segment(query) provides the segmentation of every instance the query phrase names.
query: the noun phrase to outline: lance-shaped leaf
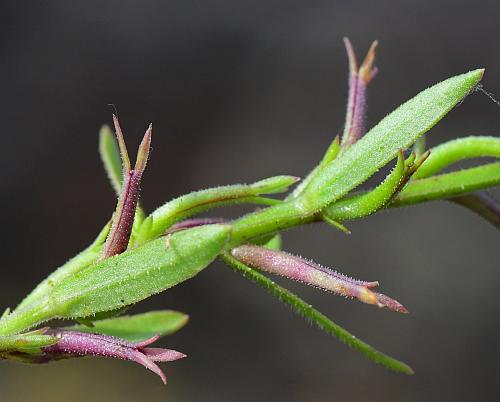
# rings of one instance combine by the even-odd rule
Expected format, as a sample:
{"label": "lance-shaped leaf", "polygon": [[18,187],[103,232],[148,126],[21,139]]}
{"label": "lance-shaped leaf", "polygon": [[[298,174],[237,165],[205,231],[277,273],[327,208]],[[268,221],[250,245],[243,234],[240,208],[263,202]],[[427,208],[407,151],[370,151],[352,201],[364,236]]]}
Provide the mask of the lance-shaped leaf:
{"label": "lance-shaped leaf", "polygon": [[233,258],[230,254],[224,253],[221,258],[234,270],[263,288],[268,292],[289,306],[295,312],[324,331],[361,353],[371,360],[381,365],[394,371],[409,374],[413,374],[413,370],[408,365],[385,354],[375,349],[332,321],[309,304],[288,290],[280,286],[259,272]]}
{"label": "lance-shaped leaf", "polygon": [[322,211],[322,218],[337,221],[352,220],[373,214],[382,208],[400,191],[429,155],[429,152],[423,154],[418,160],[414,161],[416,155],[412,153],[405,162],[402,150],[398,155],[397,164],[393,170],[380,185],[371,191],[346,197],[330,205]]}
{"label": "lance-shaped leaf", "polygon": [[364,303],[369,304],[403,313],[409,312],[400,303],[383,294],[377,293],[370,289],[378,286],[378,282],[372,282],[356,280],[335,271],[299,257],[281,251],[277,251],[254,245],[243,245],[233,249],[231,253],[234,258],[248,266],[267,272],[286,277],[293,280],[347,297],[354,298]]}
{"label": "lance-shaped leaf", "polygon": [[150,149],[152,129],[152,124],[148,128],[139,147],[136,163],[134,169],[132,169],[122,132],[117,118],[114,114],[113,117],[122,162],[123,176],[121,190],[116,209],[113,215],[111,229],[101,254],[100,258],[103,259],[119,254],[126,250],[128,246],[136,213],[142,175],[145,169]]}
{"label": "lance-shaped leaf", "polygon": [[171,334],[182,328],[187,322],[189,318],[188,315],[176,311],[166,310],[161,311],[155,311],[139,314],[116,317],[95,322],[93,327],[89,327],[82,325],[75,325],[66,329],[83,332],[96,333],[122,338],[130,342],[136,342],[157,336],[163,336]]}
{"label": "lance-shaped leaf", "polygon": [[39,301],[49,294],[55,286],[63,280],[95,262],[101,253],[102,248],[110,229],[110,224],[108,223],[101,231],[97,237],[91,245],[57,269],[44,280],[26,297],[22,301],[16,308],[16,310],[22,309],[31,304]]}
{"label": "lance-shaped leaf", "polygon": [[491,157],[500,158],[500,138],[484,136],[472,136],[463,138],[455,139],[439,145],[431,149],[429,158],[422,165],[414,175],[414,179],[419,179],[428,177],[434,175],[448,166],[459,161],[467,159],[483,157]]}
{"label": "lance-shaped leaf", "polygon": [[389,206],[396,207],[414,204],[429,201],[449,198],[469,193],[477,190],[500,185],[500,162],[496,162],[476,167],[445,174],[433,176],[427,178],[410,181]]}
{"label": "lance-shaped leaf", "polygon": [[375,53],[378,42],[374,40],[361,66],[359,68],[355,53],[349,38],[344,38],[344,41],[348,56],[349,62],[349,91],[344,130],[342,138],[342,149],[347,148],[361,138],[365,132],[365,124],[367,104],[367,89],[368,85],[377,73],[377,69],[374,67]]}
{"label": "lance-shaped leaf", "polygon": [[79,317],[86,317],[99,312],[117,309],[137,302],[171,287],[192,277],[207,266],[220,253],[228,238],[231,227],[224,225],[207,225],[179,232],[165,238],[161,238],[129,251],[105,260],[86,269],[67,279],[54,289],[49,298],[49,305],[56,311],[56,315],[64,318]]}
{"label": "lance-shaped leaf", "polygon": [[435,85],[423,91],[413,98],[403,104],[383,119],[362,138],[354,144],[348,148],[318,175],[313,178],[300,197],[301,209],[313,213],[338,199],[367,179],[375,172],[395,157],[399,149],[406,149],[415,142],[417,138],[429,130],[472,90],[480,80],[483,74],[483,70],[479,69],[450,78]]}
{"label": "lance-shaped leaf", "polygon": [[104,166],[105,171],[112,186],[117,196],[119,196],[121,191],[123,177],[122,168],[122,163],[118,144],[114,135],[110,127],[106,125],[101,127],[99,134],[99,153]]}
{"label": "lance-shaped leaf", "polygon": [[153,239],[161,235],[174,224],[189,217],[213,208],[242,203],[253,203],[269,205],[280,203],[280,201],[267,198],[259,197],[259,195],[266,194],[272,194],[285,191],[288,187],[297,182],[299,178],[292,176],[278,176],[265,179],[249,185],[239,185],[223,186],[215,188],[198,191],[174,199],[156,210],[146,218],[141,227],[138,236],[136,240],[137,244],[141,244],[148,240]]}
{"label": "lance-shaped leaf", "polygon": [[230,235],[230,227],[226,225],[207,225],[181,231],[138,247],[96,263],[67,278],[55,287],[44,300],[19,310],[5,317],[0,328],[0,335],[16,333],[53,318],[88,318],[97,313],[121,309],[176,285],[194,276],[212,262],[222,250]]}

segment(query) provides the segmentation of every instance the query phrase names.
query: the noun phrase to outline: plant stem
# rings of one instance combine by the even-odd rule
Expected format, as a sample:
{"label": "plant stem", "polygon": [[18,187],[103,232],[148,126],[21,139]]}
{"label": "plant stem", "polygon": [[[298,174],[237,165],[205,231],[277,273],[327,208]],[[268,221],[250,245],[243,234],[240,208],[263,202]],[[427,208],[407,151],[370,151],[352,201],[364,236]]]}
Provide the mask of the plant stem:
{"label": "plant stem", "polygon": [[285,202],[247,215],[233,222],[231,239],[225,248],[228,250],[240,244],[254,240],[267,235],[274,234],[280,231],[299,225],[311,222],[315,220],[314,211],[310,212],[301,208],[300,197],[298,199]]}

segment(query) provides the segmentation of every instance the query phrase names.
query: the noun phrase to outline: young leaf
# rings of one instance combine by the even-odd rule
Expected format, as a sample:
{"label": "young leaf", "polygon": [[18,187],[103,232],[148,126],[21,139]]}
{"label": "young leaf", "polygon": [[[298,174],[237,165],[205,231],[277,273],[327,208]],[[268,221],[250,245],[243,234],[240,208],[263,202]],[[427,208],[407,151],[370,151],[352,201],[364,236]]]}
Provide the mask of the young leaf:
{"label": "young leaf", "polygon": [[323,330],[364,355],[371,360],[397,372],[401,372],[407,374],[413,374],[413,370],[406,364],[380,352],[366,343],[357,338],[346,330],[336,324],[306,302],[291,292],[275,283],[257,271],[239,262],[227,253],[223,253],[222,258],[228,265],[231,268],[257,284],[286,304],[294,311]]}
{"label": "young leaf", "polygon": [[117,196],[120,195],[123,177],[122,174],[122,164],[118,144],[110,127],[106,125],[103,125],[100,130],[99,135],[99,153],[109,180]]}
{"label": "young leaf", "polygon": [[425,178],[434,175],[448,166],[461,160],[482,157],[493,157],[500,158],[500,138],[484,136],[471,136],[452,140],[437,146],[431,149],[429,157],[416,172],[413,178],[418,179]]}
{"label": "young leaf", "polygon": [[194,192],[174,199],[156,210],[147,217],[141,227],[136,240],[136,244],[143,244],[145,241],[156,238],[162,234],[174,224],[196,214],[218,207],[248,202],[251,203],[260,203],[264,202],[268,205],[268,199],[263,199],[258,195],[265,194],[271,194],[285,191],[288,187],[297,182],[298,178],[291,176],[278,176],[265,179],[249,185],[239,185],[223,186]]}
{"label": "young leaf", "polygon": [[405,149],[415,142],[417,138],[426,132],[431,128],[475,87],[481,79],[484,70],[480,69],[447,79],[423,91],[413,98],[403,104],[383,119],[362,138],[346,150],[318,175],[313,178],[300,197],[303,210],[313,213],[338,199],[364,181],[394,157],[400,149]]}
{"label": "young leaf", "polygon": [[98,333],[118,337],[126,340],[130,342],[136,342],[153,337],[158,335],[163,336],[171,334],[182,328],[188,321],[188,315],[176,311],[166,310],[161,311],[156,311],[140,314],[123,316],[102,320],[95,322],[93,327],[89,327],[82,325],[76,325],[66,328],[72,330],[83,332]]}

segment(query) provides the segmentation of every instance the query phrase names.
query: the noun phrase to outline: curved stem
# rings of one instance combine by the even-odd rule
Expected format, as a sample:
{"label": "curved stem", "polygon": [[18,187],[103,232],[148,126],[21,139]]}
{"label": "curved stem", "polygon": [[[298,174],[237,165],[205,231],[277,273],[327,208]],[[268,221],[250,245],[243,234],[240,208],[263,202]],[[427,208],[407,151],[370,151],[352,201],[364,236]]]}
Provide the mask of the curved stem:
{"label": "curved stem", "polygon": [[428,177],[437,173],[448,166],[461,160],[482,157],[495,157],[500,158],[500,138],[485,136],[475,136],[456,139],[442,144],[431,149],[430,155],[414,175],[414,179],[420,179]]}
{"label": "curved stem", "polygon": [[485,191],[481,191],[479,192],[465,195],[449,199],[450,201],[462,206],[476,213],[498,229],[500,229],[500,203]]}

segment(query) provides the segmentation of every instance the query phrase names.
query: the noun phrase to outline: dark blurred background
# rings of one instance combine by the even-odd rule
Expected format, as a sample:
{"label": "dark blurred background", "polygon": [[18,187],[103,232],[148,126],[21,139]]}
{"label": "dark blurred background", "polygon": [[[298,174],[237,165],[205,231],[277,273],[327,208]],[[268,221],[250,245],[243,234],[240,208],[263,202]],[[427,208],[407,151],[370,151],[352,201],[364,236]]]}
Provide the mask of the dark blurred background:
{"label": "dark blurred background", "polygon": [[[143,204],[150,210],[176,195],[211,186],[251,181],[278,174],[305,175],[342,127],[347,89],[347,63],[341,37],[350,36],[361,58],[373,39],[380,41],[377,63],[381,72],[370,88],[369,126],[422,89],[445,78],[478,67],[485,67],[484,89],[500,95],[499,2],[421,1],[417,2],[301,1],[68,1],[28,2],[3,0],[0,5],[0,90],[2,263],[1,306],[14,306],[32,287],[57,266],[88,244],[111,214],[116,202],[97,156],[97,134],[101,124],[111,122],[110,102],[117,106],[130,148],[134,150],[149,122],[154,122],[154,148],[143,185]],[[500,354],[498,232],[473,214],[454,205],[443,202],[387,212],[350,224],[351,236],[317,225],[291,231],[285,235],[285,248],[365,280],[379,279],[384,292],[401,300],[412,313],[404,317],[281,280],[344,327],[375,346],[410,363],[417,373],[410,377],[386,371],[310,325],[259,288],[217,263],[188,282],[138,305],[134,312],[171,307],[190,314],[191,322],[180,332],[162,343],[188,353],[189,359],[164,366],[171,382],[165,388],[156,376],[131,363],[88,358],[35,367],[0,362],[0,397],[2,401],[290,401],[460,401],[497,399],[500,388]],[[474,93],[431,132],[429,143],[433,145],[459,135],[499,135],[500,109],[482,93]],[[233,208],[218,213],[235,217],[247,209]]]}

